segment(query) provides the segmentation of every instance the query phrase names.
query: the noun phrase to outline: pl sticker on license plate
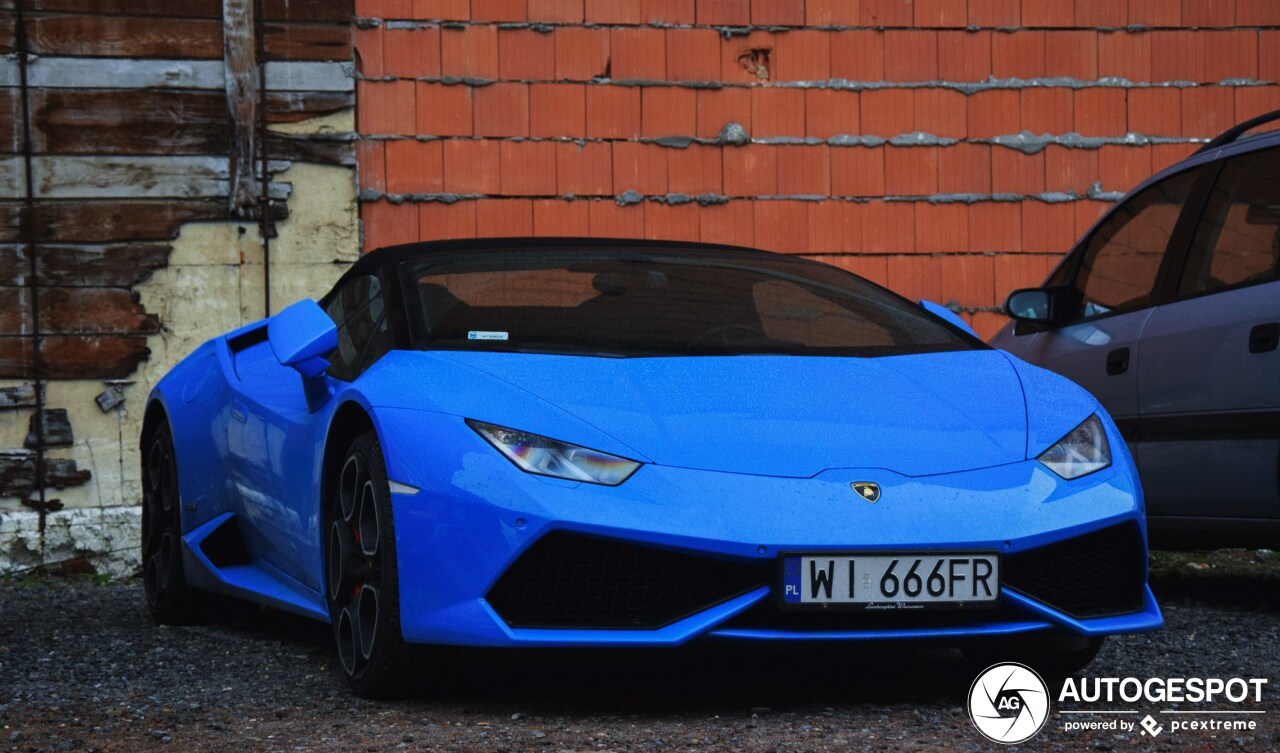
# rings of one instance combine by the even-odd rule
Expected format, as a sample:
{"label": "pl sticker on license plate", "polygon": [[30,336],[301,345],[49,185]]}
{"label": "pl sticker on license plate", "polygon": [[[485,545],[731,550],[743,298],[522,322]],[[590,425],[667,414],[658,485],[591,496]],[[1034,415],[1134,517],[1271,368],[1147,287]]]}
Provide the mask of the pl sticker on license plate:
{"label": "pl sticker on license plate", "polygon": [[823,554],[787,556],[783,558],[783,605],[794,607],[827,607],[839,605],[853,605],[867,610],[885,609],[959,608],[965,605],[994,607],[999,595],[999,559],[994,553],[950,553],[942,555],[907,553],[887,555],[853,555]]}

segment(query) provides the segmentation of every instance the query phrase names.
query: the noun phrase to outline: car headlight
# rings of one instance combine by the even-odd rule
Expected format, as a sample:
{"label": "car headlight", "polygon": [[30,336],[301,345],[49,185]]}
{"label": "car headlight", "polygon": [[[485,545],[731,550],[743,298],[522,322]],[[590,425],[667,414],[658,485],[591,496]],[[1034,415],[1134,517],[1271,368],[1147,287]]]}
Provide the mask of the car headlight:
{"label": "car headlight", "polygon": [[1078,478],[1105,468],[1111,464],[1111,457],[1109,445],[1103,425],[1098,416],[1094,414],[1037,457],[1040,462],[1061,477],[1068,480]]}
{"label": "car headlight", "polygon": [[518,467],[525,472],[582,482],[612,486],[619,485],[632,475],[641,464],[632,460],[538,435],[466,418],[468,425]]}

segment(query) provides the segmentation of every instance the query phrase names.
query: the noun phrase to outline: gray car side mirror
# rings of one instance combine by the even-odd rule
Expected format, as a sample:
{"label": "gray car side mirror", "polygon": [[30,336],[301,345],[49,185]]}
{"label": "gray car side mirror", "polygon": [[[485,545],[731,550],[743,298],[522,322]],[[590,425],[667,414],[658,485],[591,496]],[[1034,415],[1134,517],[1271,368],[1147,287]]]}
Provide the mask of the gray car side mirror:
{"label": "gray car side mirror", "polygon": [[1047,288],[1024,288],[1019,291],[1010,292],[1005,304],[1005,314],[1009,314],[1009,318],[1016,321],[1027,321],[1034,324],[1048,324],[1056,314],[1055,307],[1055,292]]}

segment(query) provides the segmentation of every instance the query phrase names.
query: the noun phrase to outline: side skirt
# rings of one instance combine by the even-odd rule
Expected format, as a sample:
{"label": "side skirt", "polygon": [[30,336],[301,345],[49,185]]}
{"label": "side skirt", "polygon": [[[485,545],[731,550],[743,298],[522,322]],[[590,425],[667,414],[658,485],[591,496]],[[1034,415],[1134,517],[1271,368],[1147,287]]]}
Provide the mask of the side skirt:
{"label": "side skirt", "polygon": [[228,512],[215,517],[184,536],[182,540],[183,564],[187,580],[191,586],[265,605],[328,623],[330,619],[327,606],[321,594],[303,585],[268,563],[252,560],[241,539],[235,513]]}

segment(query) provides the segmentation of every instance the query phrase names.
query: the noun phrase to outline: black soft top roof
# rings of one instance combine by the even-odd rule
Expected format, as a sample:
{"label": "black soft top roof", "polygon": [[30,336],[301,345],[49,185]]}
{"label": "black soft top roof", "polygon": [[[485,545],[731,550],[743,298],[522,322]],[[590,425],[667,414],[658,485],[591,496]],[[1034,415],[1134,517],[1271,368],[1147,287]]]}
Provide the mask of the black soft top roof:
{"label": "black soft top roof", "polygon": [[382,269],[394,267],[403,261],[445,253],[551,249],[628,249],[710,251],[730,252],[736,255],[749,254],[773,258],[784,257],[802,261],[799,257],[746,247],[683,241],[579,237],[506,237],[414,242],[380,248],[363,254],[341,277],[321,300],[322,305],[328,301],[334,292],[350,278],[363,275],[376,274]]}
{"label": "black soft top roof", "polygon": [[774,253],[746,247],[681,241],[580,237],[507,237],[415,242],[380,248],[362,255],[348,271],[348,275],[370,274],[384,267],[396,265],[403,261],[437,253],[493,250],[536,249],[574,249],[581,248],[606,249],[654,249],[722,251],[780,256]]}

